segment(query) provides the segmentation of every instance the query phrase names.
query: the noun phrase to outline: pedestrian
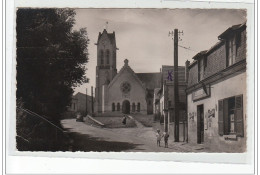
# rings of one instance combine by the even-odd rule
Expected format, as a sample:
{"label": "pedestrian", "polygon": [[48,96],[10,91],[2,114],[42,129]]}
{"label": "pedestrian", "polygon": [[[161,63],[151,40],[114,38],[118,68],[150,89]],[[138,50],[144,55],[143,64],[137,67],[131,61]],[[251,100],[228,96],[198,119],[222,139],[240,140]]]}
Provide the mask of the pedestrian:
{"label": "pedestrian", "polygon": [[168,132],[164,132],[163,137],[164,137],[165,147],[166,148],[168,148],[168,140],[169,136]]}
{"label": "pedestrian", "polygon": [[160,131],[158,128],[157,131],[156,135],[157,141],[157,146],[161,147],[160,146],[161,136]]}
{"label": "pedestrian", "polygon": [[126,116],[124,115],[122,123],[125,125],[126,125]]}

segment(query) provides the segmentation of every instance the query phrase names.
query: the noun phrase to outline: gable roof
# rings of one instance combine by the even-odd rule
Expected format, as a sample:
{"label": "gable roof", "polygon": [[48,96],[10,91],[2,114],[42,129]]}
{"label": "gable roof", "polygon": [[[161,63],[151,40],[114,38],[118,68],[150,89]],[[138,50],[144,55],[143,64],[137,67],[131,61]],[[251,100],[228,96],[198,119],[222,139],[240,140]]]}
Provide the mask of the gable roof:
{"label": "gable roof", "polygon": [[241,24],[234,25],[230,27],[218,36],[218,39],[224,39],[231,33],[233,33],[237,31],[241,31],[245,29],[246,27],[246,22],[245,22]]}
{"label": "gable roof", "polygon": [[205,51],[202,51],[196,54],[192,59],[197,60],[207,53],[207,50],[203,50]]}
{"label": "gable roof", "polygon": [[124,62],[125,62],[125,63],[123,67],[121,69],[112,80],[109,84],[108,87],[108,88],[112,86],[114,84],[124,71],[128,71],[141,86],[144,90],[146,89],[143,83],[142,82],[131,68],[128,64],[128,60],[126,58]]}
{"label": "gable roof", "polygon": [[147,89],[152,89],[159,88],[161,85],[161,73],[159,72],[157,73],[136,73],[136,74],[138,77],[143,83]]}
{"label": "gable roof", "polygon": [[[87,95],[87,98],[91,98],[91,96],[85,94],[80,92],[76,93],[75,96],[74,94],[72,98],[79,99],[77,98],[81,97],[85,98]],[[94,97],[93,96],[93,98],[94,98]]]}

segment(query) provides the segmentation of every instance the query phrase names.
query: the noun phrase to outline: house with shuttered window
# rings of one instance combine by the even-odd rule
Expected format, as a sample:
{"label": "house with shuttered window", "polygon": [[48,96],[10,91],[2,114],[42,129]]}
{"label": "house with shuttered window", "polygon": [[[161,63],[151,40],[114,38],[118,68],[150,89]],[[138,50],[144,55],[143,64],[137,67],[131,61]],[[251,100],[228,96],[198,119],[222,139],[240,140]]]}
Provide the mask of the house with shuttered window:
{"label": "house with shuttered window", "polygon": [[214,151],[221,152],[242,152],[246,151],[246,123],[247,119],[246,110],[246,100],[247,102],[246,86],[246,23],[243,24],[235,25],[229,28],[218,36],[219,41],[212,47],[208,50],[202,51],[197,54],[193,57],[193,62],[190,64],[188,69],[189,73],[188,83],[186,91],[187,95],[188,138],[188,142],[198,144],[202,144]]}

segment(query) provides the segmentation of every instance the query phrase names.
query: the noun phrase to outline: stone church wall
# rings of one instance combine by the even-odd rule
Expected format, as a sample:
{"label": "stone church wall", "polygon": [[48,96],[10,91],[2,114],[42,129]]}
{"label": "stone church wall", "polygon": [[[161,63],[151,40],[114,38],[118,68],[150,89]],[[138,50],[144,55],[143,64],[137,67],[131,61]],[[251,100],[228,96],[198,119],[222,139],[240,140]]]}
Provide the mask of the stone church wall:
{"label": "stone church wall", "polygon": [[[145,97],[145,90],[129,71],[124,71],[112,85],[108,87],[108,99],[106,107],[106,111],[112,111],[112,103],[116,103],[114,104],[120,103],[120,110],[122,110],[122,105],[124,100],[128,100],[130,103],[130,113],[132,113],[132,104],[135,103],[135,110],[137,113],[137,104],[140,103],[140,113],[147,114],[147,105]],[[128,94],[124,94],[121,90],[120,87],[123,82],[127,82],[126,81],[131,84],[131,89],[129,93]]]}

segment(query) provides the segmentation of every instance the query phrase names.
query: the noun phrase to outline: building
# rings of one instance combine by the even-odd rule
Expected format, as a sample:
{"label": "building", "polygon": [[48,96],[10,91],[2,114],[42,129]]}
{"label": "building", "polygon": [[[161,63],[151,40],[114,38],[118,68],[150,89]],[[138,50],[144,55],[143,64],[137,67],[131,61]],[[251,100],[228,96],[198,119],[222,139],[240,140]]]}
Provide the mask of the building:
{"label": "building", "polygon": [[[68,111],[77,112],[79,112],[84,115],[88,113],[89,114],[93,113],[92,112],[92,97],[88,95],[78,92],[77,94],[73,95],[71,103],[71,105],[68,109]],[[93,103],[95,99],[93,97]]]}
{"label": "building", "polygon": [[[174,105],[175,101],[174,96],[174,66],[163,65],[161,71],[161,77],[162,81],[161,86],[159,90],[157,89],[153,92],[155,92],[154,97],[155,95],[154,105],[156,110],[155,113],[156,114],[155,118],[160,121],[160,126],[158,123],[158,127],[159,129],[164,131],[168,131],[171,137],[175,136],[174,135],[174,118],[175,120],[174,111]],[[185,66],[179,66],[178,69],[178,79],[179,109],[179,132],[180,140],[185,141],[187,138],[187,133],[186,110],[186,92],[185,92],[187,85],[186,70]]]}
{"label": "building", "polygon": [[117,73],[117,59],[116,57],[118,49],[116,45],[115,32],[109,33],[104,29],[103,33],[99,33],[97,44],[97,55],[96,78],[96,84],[95,95],[96,99],[95,108],[95,112],[100,113],[111,112],[136,113],[148,114],[152,114],[153,112],[154,89],[160,87],[161,82],[161,78],[160,73],[135,73],[129,65],[129,62],[126,58],[124,61],[124,66]]}
{"label": "building", "polygon": [[188,113],[188,141],[191,143],[203,144],[206,146],[221,152],[244,152],[246,147],[246,103],[247,99],[246,88],[246,33],[246,23],[243,24],[235,25],[229,28],[218,36],[219,42],[208,50],[202,51],[194,56],[193,61],[189,66],[189,74],[187,91]]}

